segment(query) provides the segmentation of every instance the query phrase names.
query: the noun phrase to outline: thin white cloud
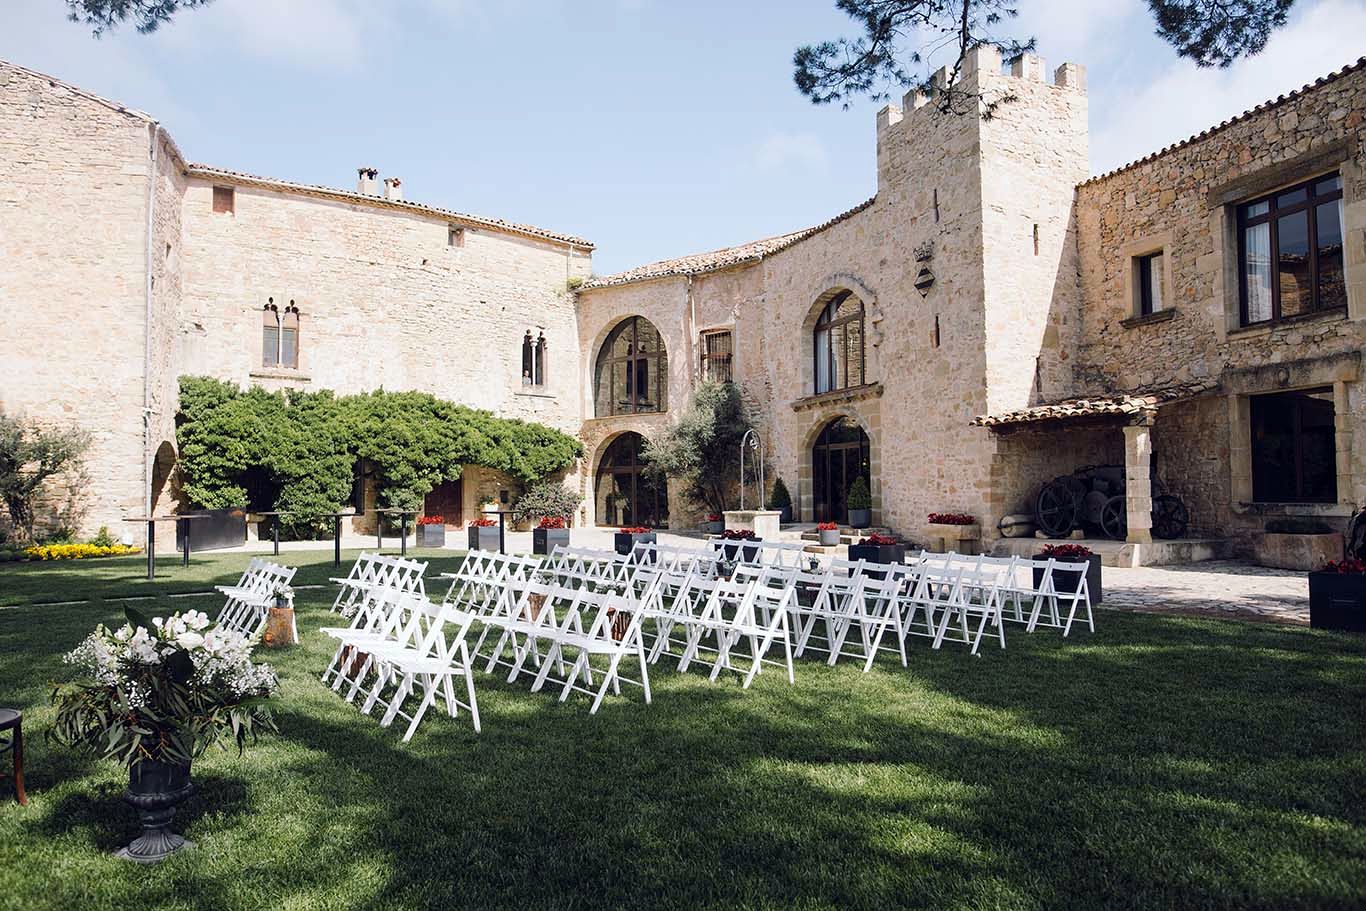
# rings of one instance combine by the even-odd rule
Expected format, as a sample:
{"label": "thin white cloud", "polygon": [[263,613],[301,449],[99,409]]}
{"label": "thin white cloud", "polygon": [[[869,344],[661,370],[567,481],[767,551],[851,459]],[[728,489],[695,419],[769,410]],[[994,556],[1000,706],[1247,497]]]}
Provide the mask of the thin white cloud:
{"label": "thin white cloud", "polygon": [[1349,0],[1324,0],[1306,10],[1273,37],[1261,55],[1241,61],[1226,70],[1199,69],[1187,61],[1177,59],[1127,95],[1102,106],[1093,93],[1091,101],[1091,169],[1099,174],[1141,157],[1219,123],[1262,102],[1298,88],[1366,54],[1361,37],[1366,34],[1366,3]]}
{"label": "thin white cloud", "polygon": [[822,140],[815,133],[772,130],[753,147],[752,162],[762,172],[824,172],[828,164],[828,152]]}

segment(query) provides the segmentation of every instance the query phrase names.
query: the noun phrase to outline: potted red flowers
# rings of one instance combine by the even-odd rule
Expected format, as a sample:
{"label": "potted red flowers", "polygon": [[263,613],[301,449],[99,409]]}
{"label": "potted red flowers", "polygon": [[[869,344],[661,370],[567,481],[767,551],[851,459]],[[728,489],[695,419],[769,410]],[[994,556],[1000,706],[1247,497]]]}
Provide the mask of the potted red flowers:
{"label": "potted red flowers", "polygon": [[[1041,552],[1035,556],[1034,560],[1046,560],[1050,558],[1067,563],[1087,563],[1086,578],[1088,591],[1092,605],[1102,601],[1102,576],[1100,556],[1081,544],[1046,544]],[[1073,592],[1077,590],[1080,580],[1077,572],[1060,572],[1054,571],[1054,588],[1060,592]],[[1033,583],[1036,590],[1042,581],[1044,569],[1037,566],[1033,570]]]}
{"label": "potted red flowers", "polygon": [[1327,563],[1322,569],[1308,573],[1310,600],[1310,626],[1315,628],[1357,632],[1366,632],[1366,561],[1359,559],[1346,559]]}
{"label": "potted red flowers", "polygon": [[760,540],[751,529],[728,529],[723,532],[721,540],[713,542],[715,547],[722,552],[722,556],[725,561],[732,563],[740,562],[753,563],[758,561],[759,549],[757,545]]}
{"label": "potted red flowers", "polygon": [[445,529],[444,518],[439,515],[419,517],[417,521],[417,544],[421,547],[444,547],[445,541]]}
{"label": "potted red flowers", "polygon": [[622,527],[614,536],[614,547],[617,553],[629,556],[633,551],[637,543],[656,543],[656,533],[648,527],[640,526]]}
{"label": "potted red flowers", "polygon": [[713,513],[707,515],[706,520],[700,524],[699,529],[703,534],[714,535],[718,535],[722,533],[724,529],[724,519],[722,515]]}
{"label": "potted red flowers", "polygon": [[468,545],[471,550],[479,549],[493,551],[500,550],[501,535],[497,523],[492,517],[482,516],[471,521],[468,528]]}
{"label": "potted red flowers", "polygon": [[541,519],[537,526],[533,530],[533,553],[539,555],[549,555],[558,546],[568,547],[570,543],[570,534],[567,521],[564,517],[552,516],[546,516]]}
{"label": "potted red flowers", "polygon": [[975,517],[961,513],[931,513],[928,517],[927,535],[929,539],[929,551],[941,553],[951,551],[967,554],[977,554],[980,550],[981,528]]}
{"label": "potted red flowers", "polygon": [[840,540],[840,536],[838,524],[832,521],[818,523],[817,527],[819,535],[819,542],[821,546],[826,547],[838,546]]}
{"label": "potted red flowers", "polygon": [[848,559],[852,561],[864,560],[870,563],[885,564],[894,564],[903,563],[905,559],[906,545],[894,537],[875,533],[867,537],[857,544],[850,545]]}

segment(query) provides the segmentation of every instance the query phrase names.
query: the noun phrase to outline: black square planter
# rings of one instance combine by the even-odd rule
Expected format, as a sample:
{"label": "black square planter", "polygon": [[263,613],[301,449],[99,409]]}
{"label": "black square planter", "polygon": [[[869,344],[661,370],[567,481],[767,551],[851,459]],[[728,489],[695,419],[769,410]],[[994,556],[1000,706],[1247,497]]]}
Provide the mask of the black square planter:
{"label": "black square planter", "polygon": [[1308,573],[1310,601],[1310,624],[1313,628],[1355,632],[1366,632],[1366,574],[1316,571]]}
{"label": "black square planter", "polygon": [[853,561],[864,560],[870,563],[889,564],[897,564],[905,562],[906,547],[905,543],[891,544],[876,544],[863,543],[859,544],[851,544],[848,549],[848,560]]}
{"label": "black square planter", "polygon": [[762,539],[744,540],[723,540],[712,541],[714,547],[721,552],[723,562],[731,563],[758,563],[760,549],[759,544]]}
{"label": "black square planter", "polygon": [[628,557],[633,551],[637,543],[647,543],[652,544],[656,542],[656,532],[635,533],[617,532],[614,536],[614,546],[617,553]]}
{"label": "black square planter", "polygon": [[417,546],[424,547],[442,548],[445,544],[445,526],[441,524],[417,525]]}
{"label": "black square planter", "polygon": [[568,547],[570,543],[570,532],[568,528],[561,529],[541,528],[533,528],[533,553],[537,555],[549,555],[558,546]]}
{"label": "black square planter", "polygon": [[481,550],[496,551],[500,550],[500,529],[496,526],[475,526],[471,525],[468,529],[468,546],[470,550]]}
{"label": "black square planter", "polygon": [[[1089,565],[1086,574],[1088,591],[1092,605],[1101,603],[1103,597],[1102,584],[1101,558],[1099,554],[1092,554],[1087,560]],[[1054,587],[1058,592],[1075,592],[1079,581],[1075,572],[1055,572]],[[1034,587],[1037,591],[1043,577],[1043,569],[1035,567],[1032,574]],[[1045,561],[1050,558],[1042,554],[1036,554],[1033,559],[1040,561]],[[1074,559],[1064,562],[1081,562]]]}

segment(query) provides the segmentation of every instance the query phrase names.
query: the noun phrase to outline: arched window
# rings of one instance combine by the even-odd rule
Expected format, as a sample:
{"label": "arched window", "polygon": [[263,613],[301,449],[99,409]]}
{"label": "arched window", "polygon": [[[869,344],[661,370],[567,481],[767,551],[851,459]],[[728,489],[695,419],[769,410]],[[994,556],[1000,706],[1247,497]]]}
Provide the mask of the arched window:
{"label": "arched window", "polygon": [[864,356],[864,307],[862,301],[848,290],[835,294],[822,310],[814,330],[815,394],[863,385],[865,381]]}
{"label": "arched window", "polygon": [[298,365],[299,343],[299,312],[292,299],[282,312],[270,297],[262,315],[262,367],[296,369]]}
{"label": "arched window", "polygon": [[534,352],[534,365],[533,376],[535,385],[543,387],[546,383],[547,368],[546,359],[546,340],[542,332],[538,337]]}
{"label": "arched window", "polygon": [[629,317],[617,325],[608,336],[597,356],[595,380],[595,413],[598,417],[620,414],[659,412],[667,410],[667,355],[663,341],[657,329],[643,317]]}
{"label": "arched window", "polygon": [[525,334],[522,343],[522,383],[526,386],[544,386],[546,382],[546,341],[543,333],[539,333],[534,343],[529,329]]}
{"label": "arched window", "polygon": [[533,381],[533,345],[530,330],[525,333],[522,343],[522,385],[531,385]]}

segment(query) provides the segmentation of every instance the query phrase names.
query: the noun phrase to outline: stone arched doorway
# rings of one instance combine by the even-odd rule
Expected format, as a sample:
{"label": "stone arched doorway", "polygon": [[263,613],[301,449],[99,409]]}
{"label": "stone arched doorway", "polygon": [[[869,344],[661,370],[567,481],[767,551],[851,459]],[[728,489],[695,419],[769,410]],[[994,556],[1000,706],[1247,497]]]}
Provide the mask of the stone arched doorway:
{"label": "stone arched doorway", "polygon": [[626,526],[667,527],[668,520],[667,482],[646,476],[641,455],[644,444],[644,438],[637,432],[624,432],[609,444],[600,461],[595,475],[595,512],[598,525]]}
{"label": "stone arched doorway", "polygon": [[869,438],[857,421],[847,416],[840,416],[828,422],[815,439],[811,452],[813,508],[815,521],[833,521],[843,523],[847,520],[847,496],[849,488],[859,476],[872,485],[871,448]]}
{"label": "stone arched doorway", "polygon": [[175,506],[170,501],[172,475],[176,462],[175,446],[167,439],[160,444],[154,456],[150,486],[150,505],[151,514],[156,514],[159,508],[164,512],[172,512]]}

